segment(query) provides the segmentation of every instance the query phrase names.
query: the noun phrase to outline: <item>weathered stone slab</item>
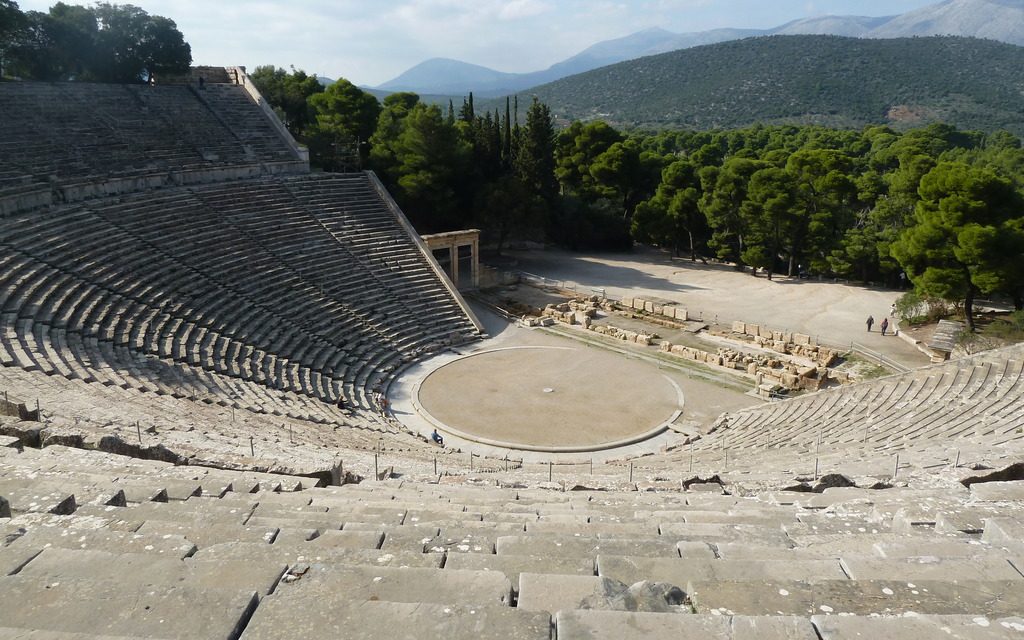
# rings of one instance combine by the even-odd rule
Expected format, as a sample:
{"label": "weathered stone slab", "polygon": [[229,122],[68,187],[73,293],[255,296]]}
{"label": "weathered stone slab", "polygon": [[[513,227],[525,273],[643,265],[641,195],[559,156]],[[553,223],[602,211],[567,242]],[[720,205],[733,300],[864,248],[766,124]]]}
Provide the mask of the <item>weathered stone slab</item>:
{"label": "weathered stone slab", "polygon": [[416,568],[373,567],[312,564],[303,570],[293,567],[279,585],[277,593],[283,597],[297,597],[304,602],[313,597],[321,597],[326,593],[344,593],[351,602],[381,600],[379,601],[463,605],[508,605],[511,601],[511,584],[504,574],[493,571],[480,571]]}
{"label": "weathered stone slab", "polygon": [[405,551],[426,553],[437,552],[480,553],[493,554],[495,546],[493,535],[488,530],[478,531],[472,530],[462,531],[447,529],[432,535],[433,528],[426,531],[420,531],[412,527],[400,527],[386,533],[381,549],[389,551]]}
{"label": "weathered stone slab", "polygon": [[280,530],[276,528],[252,527],[240,525],[223,525],[211,524],[205,526],[199,523],[175,523],[167,521],[146,521],[136,532],[140,534],[169,534],[177,536],[182,536],[195,543],[199,548],[226,542],[256,542],[271,543]]}
{"label": "weathered stone slab", "polygon": [[257,604],[256,592],[213,589],[198,589],[188,584],[176,584],[154,589],[140,589],[136,586],[104,581],[63,579],[57,581],[45,578],[18,575],[0,578],[0,602],[4,603],[3,625],[55,631],[118,636],[186,639],[203,637],[236,638]]}
{"label": "weathered stone slab", "polygon": [[315,514],[310,514],[290,516],[284,515],[269,517],[253,516],[245,521],[245,526],[264,528],[290,528],[313,529],[322,531],[333,530],[340,530],[344,523],[343,515],[324,513],[321,518]]}
{"label": "weathered stone slab", "polygon": [[887,615],[911,612],[936,615],[979,614],[1010,616],[1024,610],[1024,591],[1019,580],[1005,581],[963,581],[958,583],[937,581],[873,581],[848,580],[813,583],[787,581],[756,583],[734,582],[715,582],[693,583],[691,595],[698,613],[709,613],[713,611],[743,615],[807,615],[824,614]]}
{"label": "weathered stone slab", "polygon": [[1015,518],[990,518],[985,521],[984,531],[982,537],[982,541],[995,545],[1020,544],[1024,539],[1024,522]]}
{"label": "weathered stone slab", "polygon": [[535,536],[502,536],[497,539],[496,552],[500,554],[523,555],[549,555],[553,557],[595,557],[599,554],[659,557],[679,557],[675,539],[657,538],[645,538],[613,539],[533,535]]}
{"label": "weathered stone slab", "polygon": [[550,614],[500,606],[463,606],[420,603],[368,602],[347,605],[334,599],[310,600],[299,606],[292,600],[272,596],[263,600],[242,636],[242,640],[278,640],[284,634],[297,638],[345,638],[349,640],[377,640],[384,638],[395,640],[455,640],[463,638],[478,640],[550,640]]}
{"label": "weathered stone slab", "polygon": [[518,608],[530,611],[543,611],[556,612],[560,610],[579,608],[583,600],[599,592],[606,579],[597,576],[540,574],[524,572],[520,574]]}
{"label": "weathered stone slab", "polygon": [[10,518],[12,514],[9,501],[4,497],[0,495],[0,518]]}
{"label": "weathered stone slab", "polygon": [[6,547],[0,547],[0,576],[6,576],[17,572],[42,551],[41,548],[23,544],[21,545]]}
{"label": "weathered stone slab", "polygon": [[842,580],[847,578],[837,560],[735,560],[651,558],[599,555],[597,561],[598,575],[630,584],[644,580],[655,582],[666,582],[687,590],[690,582],[725,581],[742,581],[746,582],[796,580],[815,582],[826,580]]}
{"label": "weathered stone slab", "polygon": [[556,558],[545,556],[527,556],[462,553],[453,553],[448,555],[445,564],[445,569],[455,569],[502,572],[509,579],[514,588],[518,589],[520,573],[572,575],[594,576],[594,561],[590,558]]}
{"label": "weathered stone slab", "polygon": [[318,549],[339,548],[379,549],[384,539],[384,535],[381,531],[337,530],[327,530],[307,543],[310,547]]}
{"label": "weathered stone slab", "polygon": [[555,617],[556,630],[559,640],[619,640],[627,638],[643,638],[647,640],[715,639],[720,640],[818,640],[814,630],[809,620],[792,617],[759,617],[620,612],[613,611],[562,610]]}
{"label": "weathered stone slab", "polygon": [[972,499],[976,501],[1024,501],[1024,481],[1019,480],[1017,481],[976,483],[970,486],[970,491]]}
{"label": "weathered stone slab", "polygon": [[[753,525],[739,525],[708,523],[663,523],[660,528],[662,537],[669,538],[675,541],[700,542],[748,542],[756,544],[773,545],[781,547],[792,547],[793,543],[782,529],[775,530]],[[631,554],[617,554],[621,555],[633,555]]]}
{"label": "weathered stone slab", "polygon": [[374,566],[382,566],[439,568],[444,558],[443,554],[425,553],[391,552],[372,549],[316,548],[308,543],[267,545],[259,543],[223,543],[200,549],[193,557],[204,560],[250,560],[259,559],[280,561],[290,565],[303,563],[342,564]]}
{"label": "weathered stone slab", "polygon": [[864,617],[860,616],[830,616],[814,615],[811,620],[823,640],[850,640],[872,638],[897,638],[901,640],[933,640],[937,638],[947,638],[953,640],[1005,640],[1009,638],[1024,638],[1024,618],[1017,617],[999,618],[989,618],[984,615],[948,616],[939,615],[931,616],[921,615]]}
{"label": "weathered stone slab", "polygon": [[4,640],[133,640],[133,637],[125,636],[113,636],[44,630],[22,629],[0,626],[0,638],[4,638]]}
{"label": "weathered stone slab", "polygon": [[194,553],[197,547],[193,542],[180,535],[147,533],[136,533],[105,529],[83,529],[40,527],[30,527],[25,535],[12,544],[31,546],[42,548],[50,547],[68,549],[104,551],[114,553],[145,553],[174,558],[179,560]]}
{"label": "weathered stone slab", "polygon": [[72,493],[50,484],[0,478],[0,493],[9,504],[9,509],[12,515],[23,513],[48,513],[60,515],[72,514],[77,506],[76,498]]}
{"label": "weathered stone slab", "polygon": [[265,594],[271,591],[286,568],[285,564],[255,560],[217,561],[195,561],[191,559],[181,560],[149,554],[116,554],[106,552],[47,548],[22,569],[19,575],[47,577],[55,580],[72,579],[97,580],[117,582],[123,585],[135,585],[140,589],[156,586],[168,586],[185,583],[198,587],[238,590],[253,590]]}
{"label": "weathered stone slab", "polygon": [[[840,560],[849,578],[857,580],[896,580],[915,581],[938,580],[954,580],[995,581],[1024,579],[1005,559],[989,557],[958,558],[942,558],[935,556],[924,556],[902,559],[888,559],[846,556]],[[1024,581],[1020,586],[1024,590]]]}

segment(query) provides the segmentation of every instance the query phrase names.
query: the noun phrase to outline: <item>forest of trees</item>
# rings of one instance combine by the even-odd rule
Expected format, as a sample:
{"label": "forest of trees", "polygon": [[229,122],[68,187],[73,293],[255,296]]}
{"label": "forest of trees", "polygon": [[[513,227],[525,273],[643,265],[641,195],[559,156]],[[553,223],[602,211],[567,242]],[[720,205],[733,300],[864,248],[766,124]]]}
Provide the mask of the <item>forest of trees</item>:
{"label": "forest of trees", "polygon": [[0,78],[6,77],[30,80],[60,81],[73,80],[101,82],[138,83],[163,74],[177,74],[187,72],[191,63],[191,49],[173,21],[164,17],[151,15],[137,6],[100,3],[88,7],[58,2],[46,12],[32,11],[22,12],[14,0],[0,0]]}
{"label": "forest of trees", "polygon": [[1024,308],[1024,151],[1018,138],[1004,131],[984,134],[936,124],[902,133],[883,126],[846,131],[815,126],[759,126],[723,131],[669,131],[626,134],[601,121],[577,122],[557,132],[548,108],[536,99],[521,114],[513,101],[503,111],[478,113],[471,95],[458,107],[423,104],[414,93],[388,95],[382,105],[346,80],[325,89],[307,75],[264,66],[252,76],[299,138],[309,142],[315,163],[331,169],[336,147],[356,140],[364,165],[379,174],[420,230],[430,232],[478,226],[498,248],[511,238],[544,240],[575,249],[628,249],[634,241],[660,246],[694,260],[712,258],[730,262],[753,273],[838,277],[897,286],[905,276],[921,295],[957,302],[967,313],[978,296],[1001,296]]}

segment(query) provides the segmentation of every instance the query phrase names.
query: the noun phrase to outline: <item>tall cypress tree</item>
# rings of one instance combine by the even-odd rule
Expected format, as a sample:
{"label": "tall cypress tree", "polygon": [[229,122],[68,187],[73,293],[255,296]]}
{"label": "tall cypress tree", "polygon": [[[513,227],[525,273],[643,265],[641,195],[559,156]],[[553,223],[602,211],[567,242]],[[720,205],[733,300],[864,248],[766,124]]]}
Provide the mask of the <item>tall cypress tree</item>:
{"label": "tall cypress tree", "polygon": [[507,95],[506,100],[506,107],[503,121],[502,122],[502,136],[501,149],[503,165],[507,170],[513,166],[512,150],[512,143],[511,104],[511,100]]}

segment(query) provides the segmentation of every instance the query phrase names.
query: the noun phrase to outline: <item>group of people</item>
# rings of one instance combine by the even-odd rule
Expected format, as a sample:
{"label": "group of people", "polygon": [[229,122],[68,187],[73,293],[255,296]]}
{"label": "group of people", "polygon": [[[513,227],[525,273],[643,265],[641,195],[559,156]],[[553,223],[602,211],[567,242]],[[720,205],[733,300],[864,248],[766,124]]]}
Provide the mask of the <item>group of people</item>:
{"label": "group of people", "polygon": [[[886,336],[890,326],[889,318],[885,317],[880,324],[881,335]],[[866,321],[867,331],[870,333],[875,322],[875,320],[872,315],[869,315]],[[890,315],[895,316],[896,306],[894,302],[890,309]],[[893,328],[893,335],[898,335],[898,329],[895,328],[895,320],[892,324]]]}

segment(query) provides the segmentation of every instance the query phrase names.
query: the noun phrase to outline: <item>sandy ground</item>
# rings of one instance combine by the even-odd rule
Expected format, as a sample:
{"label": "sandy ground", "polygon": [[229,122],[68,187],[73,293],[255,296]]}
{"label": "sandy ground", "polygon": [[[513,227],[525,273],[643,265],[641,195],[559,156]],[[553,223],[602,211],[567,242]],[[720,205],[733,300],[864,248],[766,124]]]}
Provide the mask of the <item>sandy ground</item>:
{"label": "sandy ground", "polygon": [[[647,297],[675,302],[707,321],[729,322],[740,321],[765,325],[773,329],[805,333],[837,346],[855,342],[882,353],[907,366],[916,367],[927,363],[928,359],[911,344],[891,336],[881,337],[878,326],[902,292],[853,285],[776,277],[773,281],[738,272],[729,265],[692,263],[688,260],[672,259],[667,253],[641,248],[632,253],[610,254],[577,254],[556,250],[507,253],[518,260],[518,269],[554,280],[576,283],[581,291],[589,292],[590,288],[604,288],[609,297]],[[864,322],[870,313],[876,320],[873,332],[868,333]]]}
{"label": "sandy ground", "polygon": [[648,432],[673,418],[674,412],[682,409],[675,386],[655,367],[638,360],[628,360],[614,353],[579,344],[558,346],[514,348],[482,352],[457,360],[434,371],[423,381],[419,395],[420,403],[434,418],[451,427],[487,439],[542,446],[591,446],[625,439]]}

